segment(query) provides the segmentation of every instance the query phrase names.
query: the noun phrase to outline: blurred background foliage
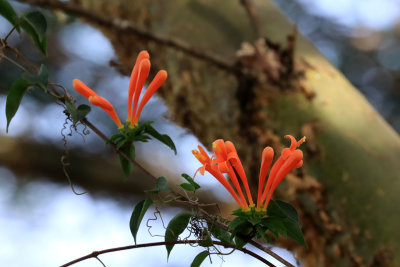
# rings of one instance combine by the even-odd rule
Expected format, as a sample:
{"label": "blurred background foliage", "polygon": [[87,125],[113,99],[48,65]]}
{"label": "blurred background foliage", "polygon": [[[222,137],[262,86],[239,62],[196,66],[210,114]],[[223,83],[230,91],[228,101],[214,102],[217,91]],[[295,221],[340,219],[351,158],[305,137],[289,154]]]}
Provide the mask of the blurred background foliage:
{"label": "blurred background foliage", "polygon": [[[254,1],[263,37],[268,38],[267,51],[273,51],[268,71],[262,72],[247,67],[244,77],[178,50],[124,31],[98,24],[93,19],[42,9],[48,21],[49,58],[44,58],[25,35],[12,35],[8,42],[37,64],[44,62],[50,71],[51,80],[71,89],[71,80],[78,77],[112,102],[124,115],[129,72],[140,49],[150,50],[153,72],[165,67],[169,74],[168,84],[159,91],[165,102],[158,100],[151,102],[143,119],[155,120],[159,130],[168,132],[179,145],[181,156],[168,167],[160,164],[169,154],[156,144],[139,146],[139,161],[156,175],[165,175],[172,182],[179,181],[179,171],[193,173],[198,165],[187,159],[197,142],[192,133],[209,148],[212,141],[218,138],[234,141],[255,185],[262,147],[269,144],[279,151],[285,145],[280,137],[285,134],[306,135],[310,141],[305,145],[307,165],[289,177],[276,196],[295,203],[301,211],[303,225],[310,250],[300,250],[292,243],[284,241],[278,244],[296,251],[305,266],[385,266],[399,264],[397,223],[399,219],[398,190],[400,173],[398,161],[400,154],[398,137],[368,106],[339,73],[314,50],[307,40],[297,36],[295,70],[305,75],[283,75],[282,52],[291,44],[286,41],[293,32],[293,27],[277,9],[275,5],[296,25],[298,30],[357,88],[396,131],[400,131],[399,79],[400,57],[400,4],[397,0],[359,1],[276,0],[273,4],[267,1]],[[21,184],[28,184],[37,179],[66,184],[60,160],[64,152],[63,134],[68,140],[71,165],[68,169],[73,182],[96,199],[117,199],[127,214],[141,191],[152,187],[152,181],[142,173],[134,173],[131,180],[124,182],[116,158],[101,140],[82,126],[77,127],[79,134],[70,131],[69,125],[62,131],[65,118],[60,107],[49,98],[32,90],[22,104],[8,135],[1,137],[0,163],[7,171],[2,171],[2,184],[16,184],[8,199],[24,198]],[[257,37],[241,0],[217,5],[204,1],[184,0],[171,3],[152,0],[134,1],[105,1],[75,0],[66,2],[107,18],[125,19],[152,34],[176,41],[228,64],[243,66],[236,54],[245,41],[252,45]],[[4,94],[20,72],[15,66],[0,60],[0,91]],[[113,133],[114,125],[101,111],[95,109],[88,117],[107,134]],[[229,202],[215,184],[201,196],[206,201]],[[11,27],[3,18],[0,22],[0,36],[5,36]],[[38,8],[15,2],[11,2],[19,12]],[[5,133],[5,119],[2,114],[0,130]],[[232,207],[225,205],[222,213],[229,214]],[[80,103],[86,103],[85,99],[72,92]],[[84,253],[78,250],[64,261]],[[9,179],[9,169],[19,178]],[[94,250],[93,245],[87,244],[87,250]],[[280,73],[276,79],[274,65]],[[5,98],[3,94],[0,103],[4,106]],[[169,119],[184,127],[178,128]],[[2,217],[6,226],[12,224]],[[13,245],[14,253],[20,245]],[[10,261],[13,256],[2,256]],[[209,179],[200,177],[200,183]],[[1,255],[14,255],[9,251]],[[28,201],[21,205],[31,205]]]}

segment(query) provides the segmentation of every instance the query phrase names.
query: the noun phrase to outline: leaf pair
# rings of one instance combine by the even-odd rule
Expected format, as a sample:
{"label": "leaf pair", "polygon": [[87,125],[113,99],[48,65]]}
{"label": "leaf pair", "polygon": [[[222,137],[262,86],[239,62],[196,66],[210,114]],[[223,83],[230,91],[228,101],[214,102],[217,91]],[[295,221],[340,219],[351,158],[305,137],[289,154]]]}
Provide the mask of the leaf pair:
{"label": "leaf pair", "polygon": [[21,77],[14,82],[8,92],[6,103],[6,113],[7,123],[6,132],[8,132],[9,125],[12,119],[15,115],[18,110],[23,97],[27,91],[30,86],[37,86],[47,92],[48,80],[48,72],[47,68],[43,65],[41,65],[40,69],[38,74],[23,73]]}
{"label": "leaf pair", "polygon": [[[146,142],[153,137],[166,145],[170,148],[177,154],[176,148],[171,138],[167,135],[161,134],[151,126],[152,121],[148,121],[141,124],[133,128],[134,129],[122,130],[118,133],[113,135],[108,142],[112,142],[116,144],[117,148],[125,152],[131,159],[135,159],[135,148],[134,143],[135,141]],[[120,155],[120,161],[124,174],[125,178],[129,177],[132,170],[132,165],[129,159],[124,156]]]}
{"label": "leaf pair", "polygon": [[183,183],[179,185],[185,190],[188,191],[196,192],[195,191],[200,188],[200,185],[199,185],[195,182],[194,181],[189,175],[184,173],[184,174],[180,175],[189,183]]}
{"label": "leaf pair", "polygon": [[45,18],[41,12],[37,11],[33,11],[27,12],[20,17],[19,18],[17,14],[13,8],[8,2],[4,0],[0,0],[0,14],[5,18],[14,26],[16,30],[20,33],[20,28],[22,28],[32,40],[36,47],[45,55],[47,55],[47,36],[46,38],[47,23]]}

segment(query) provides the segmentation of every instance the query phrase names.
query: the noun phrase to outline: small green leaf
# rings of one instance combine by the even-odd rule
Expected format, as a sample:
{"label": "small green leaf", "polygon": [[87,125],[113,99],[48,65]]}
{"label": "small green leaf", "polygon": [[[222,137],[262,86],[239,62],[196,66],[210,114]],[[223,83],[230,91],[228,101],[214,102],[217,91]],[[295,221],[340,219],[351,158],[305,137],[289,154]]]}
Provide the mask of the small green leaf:
{"label": "small green leaf", "polygon": [[76,110],[75,119],[73,116],[73,120],[75,121],[79,121],[85,118],[87,114],[91,111],[91,107],[87,105],[83,104],[80,104]]}
{"label": "small green leaf", "polygon": [[246,218],[241,217],[237,217],[229,223],[228,228],[231,231],[233,231],[240,226],[246,223],[248,223]]}
{"label": "small green leaf", "polygon": [[256,227],[257,237],[258,238],[263,238],[266,242],[270,242],[271,241],[269,236],[266,232],[266,229],[262,227],[258,226]]}
{"label": "small green leaf", "polygon": [[230,236],[229,232],[226,231],[219,227],[214,225],[211,229],[211,231],[214,237],[225,243],[232,244],[231,240],[231,236]]}
{"label": "small green leaf", "polygon": [[49,75],[48,70],[46,66],[42,64],[40,67],[39,73],[38,74],[24,73],[22,77],[30,82],[30,84],[35,85],[47,92],[47,90]]}
{"label": "small green leaf", "polygon": [[283,219],[281,218],[269,216],[269,217],[262,219],[261,224],[269,229],[274,235],[277,240],[278,238],[278,236],[279,234],[285,237],[287,236],[287,231],[285,226],[283,223]]}
{"label": "small green leaf", "polygon": [[145,200],[143,200],[136,205],[132,213],[130,220],[130,229],[136,245],[136,239],[137,233],[139,229],[140,224],[145,214],[149,207],[153,204],[153,200],[149,197]]}
{"label": "small green leaf", "polygon": [[200,253],[194,258],[194,259],[191,265],[191,267],[199,267],[205,259],[209,254],[209,252],[208,251],[204,251]]}
{"label": "small green leaf", "polygon": [[131,143],[129,150],[129,156],[132,157],[130,158],[134,160],[135,158],[135,154],[136,156],[135,151],[135,146],[132,144]]}
{"label": "small green leaf", "polygon": [[47,39],[46,35],[47,23],[45,18],[41,12],[37,11],[26,12],[21,18],[19,23],[24,30],[30,37],[37,48],[45,55],[47,55]]}
{"label": "small green leaf", "polygon": [[235,242],[236,246],[240,249],[244,247],[244,246],[248,243],[241,238],[242,237],[235,236]]}
{"label": "small green leaf", "polygon": [[207,236],[207,238],[200,241],[199,244],[200,246],[204,247],[208,247],[213,246],[213,244],[212,240],[210,236]]}
{"label": "small green leaf", "polygon": [[[181,233],[185,230],[187,226],[192,215],[190,212],[181,212],[172,219],[169,223],[166,230],[165,235],[165,241],[167,242],[176,241]],[[166,246],[167,252],[169,257],[171,251],[174,246],[174,244],[167,244]]]}
{"label": "small green leaf", "polygon": [[67,101],[65,102],[66,108],[71,117],[74,122],[77,122],[85,118],[85,117],[91,110],[90,106],[82,104],[77,109],[74,103]]}
{"label": "small green leaf", "polygon": [[7,123],[6,132],[8,132],[9,125],[12,119],[15,115],[18,109],[22,99],[28,88],[30,84],[27,80],[20,78],[15,81],[12,85],[8,93],[6,103],[6,113]]}
{"label": "small green leaf", "polygon": [[132,166],[130,162],[130,161],[127,160],[124,156],[120,155],[119,154],[120,162],[124,175],[124,176],[126,180],[129,176],[132,170]]}
{"label": "small green leaf", "polygon": [[[188,190],[190,189],[185,189],[185,188],[183,189],[190,191],[194,191],[200,188],[200,185],[199,185],[195,182],[194,181],[188,174],[183,173],[183,174],[180,175],[185,179],[185,180],[189,182],[189,184],[195,189]],[[185,186],[188,188],[189,188],[189,186]],[[181,185],[182,187],[182,184]]]}
{"label": "small green leaf", "polygon": [[144,124],[145,126],[145,132],[152,136],[156,139],[163,143],[173,150],[176,155],[177,153],[176,148],[174,143],[171,138],[167,135],[165,134],[161,134],[150,125],[150,123],[148,124]]}
{"label": "small green leaf", "polygon": [[120,140],[125,138],[125,136],[121,133],[115,133],[117,134],[113,134],[107,142],[109,143],[110,142],[115,142],[120,141]]}
{"label": "small green leaf", "polygon": [[181,185],[180,183],[180,188],[181,186],[184,190],[193,192],[197,190],[196,189],[192,184],[186,183],[182,183]]}
{"label": "small green leaf", "polygon": [[297,212],[295,208],[290,204],[286,202],[278,200],[272,201],[274,200],[271,200],[268,206],[267,213],[269,216],[273,216],[283,218],[289,218],[297,222],[299,221]]}
{"label": "small green leaf", "polygon": [[157,188],[158,189],[160,190],[158,191],[170,191],[168,184],[168,182],[166,178],[162,176],[161,176],[159,177],[158,178],[156,182]]}
{"label": "small green leaf", "polygon": [[307,245],[304,239],[304,237],[300,228],[300,225],[295,221],[291,219],[287,218],[286,217],[283,221],[283,223],[286,228],[288,237],[289,237],[294,240],[298,243],[306,248],[307,248]]}
{"label": "small green leaf", "polygon": [[144,192],[149,193],[157,193],[161,191],[170,191],[168,184],[168,182],[165,177],[161,176],[157,178],[156,184],[156,188],[155,188],[151,190],[147,190]]}
{"label": "small green leaf", "polygon": [[4,0],[0,0],[0,15],[1,15],[11,23],[17,30],[19,33],[19,19],[16,13],[13,8],[9,2]]}

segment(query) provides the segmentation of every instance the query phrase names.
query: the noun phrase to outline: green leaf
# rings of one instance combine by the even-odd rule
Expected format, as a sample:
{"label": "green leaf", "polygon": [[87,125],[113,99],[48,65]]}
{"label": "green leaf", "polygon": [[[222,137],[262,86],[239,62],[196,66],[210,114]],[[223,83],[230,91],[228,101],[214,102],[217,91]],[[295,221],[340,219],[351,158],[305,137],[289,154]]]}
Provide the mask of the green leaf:
{"label": "green leaf", "polygon": [[[183,173],[183,174],[180,175],[185,179],[185,180],[189,182],[190,186],[191,184],[194,189],[188,191],[194,191],[200,188],[200,185],[199,185],[195,182],[194,181],[188,174]],[[187,189],[183,188],[186,190],[189,190]],[[187,187],[189,188],[188,185]],[[182,184],[181,185],[182,187]]]}
{"label": "green leaf", "polygon": [[261,224],[269,229],[274,235],[277,240],[279,234],[285,237],[287,236],[287,231],[285,226],[283,223],[283,221],[284,219],[276,217],[269,216],[269,217],[262,219]]}
{"label": "green leaf", "polygon": [[180,188],[181,186],[184,190],[188,191],[192,191],[192,192],[196,191],[196,189],[192,184],[186,183],[182,183],[181,185],[180,183]]}
{"label": "green leaf", "polygon": [[283,223],[286,228],[287,233],[288,237],[289,237],[294,240],[298,243],[306,248],[307,248],[307,245],[304,239],[304,237],[300,228],[300,225],[295,221],[291,219],[287,218],[286,217],[283,221]]}
{"label": "green leaf", "polygon": [[46,38],[47,23],[45,18],[41,12],[37,11],[26,12],[21,18],[20,21],[20,25],[32,40],[36,47],[45,55],[47,55],[47,36]]}
{"label": "green leaf", "polygon": [[263,238],[266,242],[270,242],[271,241],[269,236],[266,232],[267,229],[263,228],[264,227],[257,226],[256,229],[257,234],[257,238]]}
{"label": "green leaf", "polygon": [[237,236],[235,236],[235,242],[236,246],[240,249],[244,247],[247,243],[248,242],[244,241],[241,237]]}
{"label": "green leaf", "polygon": [[203,247],[208,247],[213,246],[213,244],[212,240],[210,236],[207,236],[207,237],[199,242],[199,245]]}
{"label": "green leaf", "polygon": [[20,32],[19,27],[19,19],[16,13],[13,8],[9,2],[4,0],[0,0],[0,15],[4,17],[6,19],[16,28],[18,32]]}
{"label": "green leaf", "polygon": [[149,207],[153,204],[153,200],[149,197],[145,200],[143,200],[136,205],[132,213],[130,220],[130,229],[136,245],[136,239],[137,233],[139,229],[140,224],[145,214]]}
{"label": "green leaf", "polygon": [[[187,226],[192,215],[190,212],[181,212],[172,219],[169,223],[166,230],[165,235],[165,241],[167,242],[176,241],[181,233],[185,230]],[[174,246],[174,244],[167,244],[166,246],[167,252],[169,257],[171,251]]]}
{"label": "green leaf", "polygon": [[155,189],[144,191],[147,193],[157,193],[161,191],[170,191],[168,184],[168,182],[165,177],[161,176],[157,178],[156,184],[156,188]]}
{"label": "green leaf", "polygon": [[177,153],[176,148],[174,143],[171,138],[167,135],[165,134],[161,134],[150,125],[150,123],[146,124],[144,124],[145,126],[145,132],[152,136],[156,139],[163,143],[173,150],[176,155]]}
{"label": "green leaf", "polygon": [[22,77],[30,82],[30,84],[35,85],[47,92],[47,90],[49,75],[47,67],[45,65],[41,64],[40,69],[38,74],[24,73]]}
{"label": "green leaf", "polygon": [[85,118],[85,117],[91,110],[90,106],[82,104],[77,109],[74,103],[67,101],[65,102],[66,108],[71,117],[74,122],[77,122]]}
{"label": "green leaf", "polygon": [[231,231],[233,231],[240,226],[246,223],[248,223],[246,218],[241,217],[237,217],[229,223],[228,228]]}
{"label": "green leaf", "polygon": [[129,176],[132,170],[132,166],[130,162],[130,161],[127,160],[124,156],[120,155],[119,154],[120,162],[124,175],[124,176],[126,180]]}
{"label": "green leaf", "polygon": [[191,267],[199,267],[207,256],[209,255],[209,252],[208,251],[204,251],[200,253],[194,258],[194,259],[191,265]]}
{"label": "green leaf", "polygon": [[276,201],[271,200],[268,206],[267,213],[269,216],[273,216],[283,218],[289,218],[297,222],[299,221],[298,215],[296,209],[290,204],[286,202],[278,200],[274,200]]}
{"label": "green leaf", "polygon": [[134,160],[135,158],[135,146],[132,144],[130,144],[129,151],[129,156],[132,157],[130,158]]}
{"label": "green leaf", "polygon": [[74,121],[79,121],[85,118],[87,114],[91,111],[91,107],[87,105],[83,104],[80,104],[76,110],[75,116],[73,118]]}
{"label": "green leaf", "polygon": [[211,229],[211,233],[212,233],[214,237],[225,243],[232,244],[231,240],[231,236],[230,236],[229,232],[228,232],[224,230],[220,227],[214,225]]}
{"label": "green leaf", "polygon": [[22,99],[28,88],[30,84],[27,80],[20,78],[15,81],[12,85],[8,93],[6,103],[6,113],[7,123],[6,132],[8,132],[9,125],[12,119],[16,113],[18,109]]}
{"label": "green leaf", "polygon": [[113,134],[107,142],[109,143],[112,142],[117,142],[121,140],[119,139],[123,139],[126,137],[121,133],[115,133],[117,134]]}

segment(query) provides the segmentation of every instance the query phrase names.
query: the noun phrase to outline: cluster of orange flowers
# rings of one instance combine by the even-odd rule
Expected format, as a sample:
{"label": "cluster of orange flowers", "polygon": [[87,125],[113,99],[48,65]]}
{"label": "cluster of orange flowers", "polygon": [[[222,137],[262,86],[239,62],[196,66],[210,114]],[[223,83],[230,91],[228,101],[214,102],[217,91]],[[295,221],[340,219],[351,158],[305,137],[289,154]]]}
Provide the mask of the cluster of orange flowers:
{"label": "cluster of orange flowers", "polygon": [[[148,51],[141,51],[138,56],[132,72],[129,85],[128,98],[127,120],[126,122],[129,128],[134,128],[138,123],[140,115],[144,106],[165,81],[167,78],[167,72],[164,70],[159,71],[151,82],[139,103],[139,98],[145,82],[148,77],[150,69],[150,63]],[[120,130],[124,129],[124,126],[119,119],[113,106],[104,98],[99,96],[82,82],[77,79],[73,79],[73,86],[76,91],[87,98],[90,103],[101,108],[109,114]]]}
{"label": "cluster of orange flowers", "polygon": [[[213,142],[213,150],[215,154],[210,158],[205,150],[201,146],[197,146],[199,150],[192,150],[194,156],[204,165],[197,170],[203,175],[206,170],[212,175],[226,188],[243,210],[248,210],[255,205],[253,201],[249,187],[247,178],[235,147],[232,142],[220,139]],[[274,156],[274,150],[270,147],[266,147],[263,151],[259,179],[257,203],[256,211],[265,211],[267,208],[273,193],[278,185],[288,173],[294,169],[302,166],[303,162],[303,154],[301,150],[296,149],[305,141],[305,136],[298,141],[292,136],[286,134],[285,138],[291,138],[291,146],[283,150],[280,156],[272,167],[267,180],[266,177]],[[247,200],[243,193],[238,177],[238,175],[247,195]],[[227,173],[233,185],[225,178],[224,173]]]}
{"label": "cluster of orange flowers", "polygon": [[[220,139],[213,142],[213,149],[215,154],[210,158],[204,149],[199,145],[197,150],[192,151],[195,157],[204,165],[197,170],[203,175],[206,170],[211,174],[226,188],[243,210],[248,210],[255,205],[249,188],[248,181],[241,162],[234,146],[232,142]],[[305,140],[305,136],[297,142],[293,136],[287,135],[284,137],[291,139],[291,146],[283,150],[279,158],[272,167],[267,180],[266,179],[268,171],[274,156],[274,152],[271,147],[267,147],[263,150],[259,181],[256,211],[262,211],[266,210],[273,193],[278,185],[289,172],[295,168],[301,167],[303,163],[303,152],[297,149]],[[164,69],[158,72],[148,87],[139,103],[139,98],[145,82],[148,77],[150,69],[150,63],[148,51],[141,51],[138,56],[130,78],[128,97],[127,120],[127,124],[129,128],[134,128],[138,123],[140,115],[144,106],[165,81],[167,77],[167,73]],[[75,79],[72,84],[76,91],[87,98],[91,104],[98,106],[108,113],[120,130],[124,129],[124,126],[119,119],[112,105],[105,99],[99,96],[92,90],[79,80]],[[233,185],[224,177],[225,172],[228,175]],[[247,198],[247,200],[242,190],[243,185]]]}

